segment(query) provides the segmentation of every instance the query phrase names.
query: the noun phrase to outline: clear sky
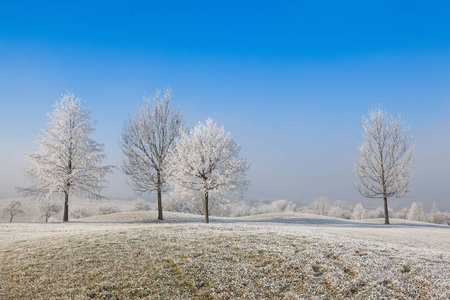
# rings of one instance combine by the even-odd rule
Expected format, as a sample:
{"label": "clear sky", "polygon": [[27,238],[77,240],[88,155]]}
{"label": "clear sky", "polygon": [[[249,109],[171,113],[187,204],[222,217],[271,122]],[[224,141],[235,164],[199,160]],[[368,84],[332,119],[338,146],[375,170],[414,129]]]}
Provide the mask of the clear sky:
{"label": "clear sky", "polygon": [[[142,103],[142,97],[169,86],[173,92],[173,105],[182,108],[191,126],[209,117],[234,135],[251,167],[248,174],[251,184],[244,198],[254,200],[271,200],[284,199],[307,203],[320,196],[327,196],[330,202],[337,200],[381,204],[379,200],[365,200],[354,188],[355,177],[351,168],[359,156],[357,148],[362,141],[361,116],[379,103],[395,114],[400,113],[409,125],[417,145],[414,160],[414,189],[406,198],[389,201],[394,208],[409,205],[412,201],[423,202],[428,209],[434,200],[440,209],[450,209],[450,1],[225,1],[128,1],[124,2],[72,1],[0,1],[0,198],[18,197],[13,187],[24,185],[22,170],[26,163],[23,153],[36,151],[35,138],[48,120],[46,115],[63,92],[69,91],[82,98],[86,107],[92,110],[92,118],[98,121],[94,138],[105,146],[109,164],[121,165],[118,141],[124,120]],[[111,198],[133,198],[133,193],[117,170],[109,179],[111,185],[104,193]]]}

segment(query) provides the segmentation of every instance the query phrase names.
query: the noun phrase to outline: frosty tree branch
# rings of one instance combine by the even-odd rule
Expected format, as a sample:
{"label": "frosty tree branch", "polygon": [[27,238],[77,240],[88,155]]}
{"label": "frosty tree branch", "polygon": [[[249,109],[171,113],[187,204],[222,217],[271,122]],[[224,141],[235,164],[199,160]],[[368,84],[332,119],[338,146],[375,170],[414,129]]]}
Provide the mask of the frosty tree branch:
{"label": "frosty tree branch", "polygon": [[175,142],[184,126],[184,118],[180,110],[174,111],[171,108],[171,90],[167,89],[163,99],[157,90],[155,96],[149,99],[145,99],[145,104],[139,108],[138,114],[130,116],[128,122],[124,125],[121,136],[121,145],[123,156],[123,164],[122,169],[125,174],[131,176],[131,186],[136,192],[141,193],[156,191],[158,198],[158,219],[163,220],[161,193],[167,191],[168,186],[167,182],[170,175],[167,165],[167,157],[170,150],[175,146]]}
{"label": "frosty tree branch", "polygon": [[395,119],[390,115],[381,107],[370,111],[368,117],[363,117],[364,138],[365,140],[359,148],[361,155],[360,161],[354,165],[354,172],[358,176],[360,183],[356,185],[357,190],[364,196],[370,198],[379,198],[384,199],[385,213],[385,224],[389,224],[387,204],[387,198],[392,196],[401,197],[411,189],[411,183],[412,171],[410,165],[412,158],[414,147],[409,136],[409,128],[405,126],[400,117]]}
{"label": "frosty tree branch", "polygon": [[245,178],[245,173],[249,167],[245,160],[238,157],[240,148],[233,140],[231,133],[226,133],[223,127],[218,127],[211,119],[207,119],[206,124],[200,123],[188,133],[183,131],[170,158],[170,169],[173,174],[172,179],[177,189],[189,193],[191,190],[200,191],[204,194],[204,202],[205,222],[209,223],[208,204],[208,200],[209,194],[213,191],[217,194],[221,195],[228,193],[236,196],[240,196],[249,183]]}
{"label": "frosty tree branch", "polygon": [[37,137],[37,143],[40,149],[35,153],[25,155],[32,166],[25,169],[25,175],[32,184],[32,186],[17,189],[24,194],[43,199],[53,199],[64,193],[65,197],[63,221],[68,221],[68,207],[69,195],[80,195],[95,199],[102,199],[100,192],[106,182],[103,177],[112,170],[113,166],[100,166],[102,160],[106,158],[103,152],[103,145],[97,143],[88,137],[94,132],[90,119],[90,111],[82,107],[81,99],[75,98],[73,94],[66,94],[56,103],[54,111],[48,115],[50,119],[47,130],[43,130],[43,134]]}

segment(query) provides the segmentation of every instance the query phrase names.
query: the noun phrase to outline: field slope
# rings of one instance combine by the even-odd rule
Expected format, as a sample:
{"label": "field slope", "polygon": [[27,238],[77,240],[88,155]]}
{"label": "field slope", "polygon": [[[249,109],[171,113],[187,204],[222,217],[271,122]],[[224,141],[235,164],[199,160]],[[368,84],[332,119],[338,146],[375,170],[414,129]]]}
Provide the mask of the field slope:
{"label": "field slope", "polygon": [[67,224],[55,223],[0,223],[0,299],[223,299],[341,299],[345,298],[368,299],[448,299],[450,295],[450,227],[420,223],[406,223],[393,220],[393,226],[383,226],[366,221],[352,222],[301,214],[269,215],[234,219],[213,217],[211,224],[202,224],[199,216],[167,213],[165,222],[155,222],[151,211],[95,217]]}

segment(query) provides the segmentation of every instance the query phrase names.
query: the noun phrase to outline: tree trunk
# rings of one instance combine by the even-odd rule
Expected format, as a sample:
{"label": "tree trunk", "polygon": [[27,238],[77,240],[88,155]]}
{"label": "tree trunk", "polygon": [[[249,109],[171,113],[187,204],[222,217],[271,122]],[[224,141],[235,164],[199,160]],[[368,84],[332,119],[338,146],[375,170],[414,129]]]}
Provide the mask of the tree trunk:
{"label": "tree trunk", "polygon": [[387,202],[387,197],[384,197],[384,208],[385,220],[385,224],[387,225],[391,224],[389,222],[388,207]]}
{"label": "tree trunk", "polygon": [[205,223],[209,223],[209,218],[208,201],[208,191],[205,191],[204,206],[205,219]]}
{"label": "tree trunk", "polygon": [[10,220],[11,223],[13,219],[13,215],[11,215]]}
{"label": "tree trunk", "polygon": [[162,194],[161,189],[158,188],[157,192],[158,210],[158,220],[163,220],[163,216],[162,203]]}
{"label": "tree trunk", "polygon": [[48,222],[48,218],[50,217],[46,216],[44,217],[46,217],[45,222],[47,223]]}
{"label": "tree trunk", "polygon": [[69,193],[67,192],[65,192],[65,198],[64,209],[63,222],[68,222],[68,207]]}
{"label": "tree trunk", "polygon": [[162,201],[162,190],[161,175],[159,170],[157,170],[157,194],[158,212],[158,220],[163,220],[163,216]]}

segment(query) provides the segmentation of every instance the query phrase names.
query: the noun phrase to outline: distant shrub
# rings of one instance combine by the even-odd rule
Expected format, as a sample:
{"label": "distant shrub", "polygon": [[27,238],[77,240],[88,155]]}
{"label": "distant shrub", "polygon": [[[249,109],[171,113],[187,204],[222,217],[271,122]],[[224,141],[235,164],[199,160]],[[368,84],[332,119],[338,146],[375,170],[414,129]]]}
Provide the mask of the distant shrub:
{"label": "distant shrub", "polygon": [[293,212],[297,211],[297,207],[295,203],[285,200],[278,200],[273,202],[272,202],[270,206],[272,212]]}
{"label": "distant shrub", "polygon": [[102,206],[98,208],[98,213],[101,215],[106,215],[120,212],[120,211],[116,206],[110,205],[105,205],[107,206]]}
{"label": "distant shrub", "polygon": [[91,216],[91,213],[86,210],[85,208],[81,208],[81,209],[72,210],[71,215],[74,219],[77,219],[89,217]]}
{"label": "distant shrub", "polygon": [[379,207],[374,210],[368,210],[367,213],[367,217],[370,218],[384,218],[384,209],[383,207]]}
{"label": "distant shrub", "polygon": [[351,216],[351,218],[356,220],[365,219],[366,217],[366,211],[361,203],[358,203],[353,210],[353,212]]}
{"label": "distant shrub", "polygon": [[402,219],[407,219],[408,217],[409,209],[406,207],[401,210],[395,213],[395,218]]}
{"label": "distant shrub", "polygon": [[137,211],[150,211],[151,209],[151,207],[149,203],[144,201],[143,199],[139,199],[135,201],[134,206],[134,210]]}
{"label": "distant shrub", "polygon": [[314,202],[309,205],[309,211],[312,213],[320,215],[328,215],[329,207],[329,205],[326,197],[321,197],[316,199],[315,198]]}
{"label": "distant shrub", "polygon": [[344,201],[339,200],[329,209],[328,214],[329,216],[337,218],[346,219],[350,219],[351,215],[351,207]]}
{"label": "distant shrub", "polygon": [[446,224],[450,226],[450,212],[446,211],[447,212],[443,213],[444,217],[444,224]]}
{"label": "distant shrub", "polygon": [[266,203],[262,204],[252,203],[251,207],[249,207],[249,214],[252,215],[262,214],[277,213],[283,213],[294,212],[298,210],[297,205],[294,203],[283,199],[281,200],[277,200],[270,203]]}
{"label": "distant shrub", "polygon": [[248,203],[244,201],[239,201],[241,202],[234,202],[227,204],[222,207],[223,208],[222,212],[222,216],[233,217],[238,217],[247,216],[251,214],[251,208]]}
{"label": "distant shrub", "polygon": [[166,198],[163,205],[164,210],[174,212],[178,212],[191,213],[202,214],[197,212],[196,212],[192,209],[193,203],[193,201],[186,200],[176,196],[171,196]]}
{"label": "distant shrub", "polygon": [[445,219],[445,214],[439,211],[435,202],[434,202],[431,210],[427,217],[429,222],[439,224],[446,224]]}
{"label": "distant shrub", "polygon": [[422,221],[424,218],[423,206],[421,203],[417,203],[415,202],[413,203],[412,203],[411,207],[408,213],[408,220],[418,221]]}

